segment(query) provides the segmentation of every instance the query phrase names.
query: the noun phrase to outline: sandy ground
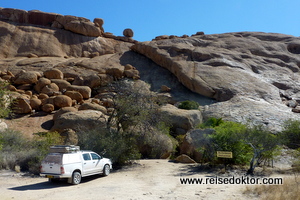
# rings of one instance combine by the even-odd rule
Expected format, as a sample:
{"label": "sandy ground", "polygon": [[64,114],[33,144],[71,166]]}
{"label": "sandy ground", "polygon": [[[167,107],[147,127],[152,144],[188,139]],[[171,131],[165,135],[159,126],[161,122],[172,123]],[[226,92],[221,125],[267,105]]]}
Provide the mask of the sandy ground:
{"label": "sandy ground", "polygon": [[37,199],[41,200],[52,199],[76,200],[89,199],[93,200],[98,199],[130,199],[135,200],[144,199],[204,199],[202,200],[211,199],[225,200],[236,199],[255,199],[246,196],[242,193],[246,186],[244,185],[218,185],[214,184],[210,185],[185,185],[180,183],[180,178],[192,178],[211,177],[215,175],[197,170],[197,166],[190,164],[183,164],[170,162],[167,160],[141,160],[133,167],[114,171],[108,177],[95,176],[84,178],[79,185],[70,185],[63,181],[56,183],[50,183],[46,178],[23,176],[14,172],[4,171],[0,174],[0,199],[5,200],[12,199],[33,200]]}

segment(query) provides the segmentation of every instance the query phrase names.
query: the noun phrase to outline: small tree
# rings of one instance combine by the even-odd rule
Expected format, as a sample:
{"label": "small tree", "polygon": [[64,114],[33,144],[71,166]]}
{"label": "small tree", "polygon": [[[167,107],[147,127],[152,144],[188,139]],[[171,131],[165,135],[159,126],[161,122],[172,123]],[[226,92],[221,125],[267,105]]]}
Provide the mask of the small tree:
{"label": "small tree", "polygon": [[250,162],[250,166],[247,172],[248,175],[253,175],[255,169],[264,159],[269,158],[273,158],[276,149],[278,149],[278,145],[281,143],[280,138],[280,137],[274,134],[273,134],[264,127],[261,125],[258,126],[248,127],[243,136],[243,141],[247,144],[252,148],[253,154],[252,158]]}
{"label": "small tree", "polygon": [[159,111],[160,105],[164,103],[164,100],[159,97],[156,93],[150,91],[150,86],[142,81],[133,81],[124,79],[117,81],[109,86],[107,90],[114,94],[112,97],[113,103],[113,109],[108,118],[106,127],[102,129],[88,130],[83,130],[78,134],[79,138],[79,143],[82,148],[90,149],[99,152],[106,150],[108,156],[113,159],[114,163],[117,164],[122,165],[131,160],[140,158],[140,152],[145,153],[144,157],[157,157],[159,158],[164,151],[170,149],[170,142],[166,132],[168,129],[168,121]]}

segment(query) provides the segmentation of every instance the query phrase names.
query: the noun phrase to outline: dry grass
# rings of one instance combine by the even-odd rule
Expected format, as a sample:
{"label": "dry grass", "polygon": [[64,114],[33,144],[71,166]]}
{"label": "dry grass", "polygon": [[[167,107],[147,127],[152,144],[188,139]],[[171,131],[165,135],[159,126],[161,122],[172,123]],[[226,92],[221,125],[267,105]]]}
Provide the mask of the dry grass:
{"label": "dry grass", "polygon": [[256,197],[262,200],[285,200],[287,199],[300,200],[300,176],[298,175],[293,176],[295,177],[284,178],[283,183],[283,185],[258,185],[251,187],[249,185],[243,193],[251,196]]}

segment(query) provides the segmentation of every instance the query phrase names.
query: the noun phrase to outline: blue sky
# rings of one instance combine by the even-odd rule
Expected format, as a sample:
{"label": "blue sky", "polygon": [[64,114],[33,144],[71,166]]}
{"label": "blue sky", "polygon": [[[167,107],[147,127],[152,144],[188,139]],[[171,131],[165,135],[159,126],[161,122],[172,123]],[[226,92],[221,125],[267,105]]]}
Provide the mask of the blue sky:
{"label": "blue sky", "polygon": [[110,32],[117,36],[121,36],[125,28],[131,28],[134,32],[134,39],[141,41],[149,41],[160,35],[176,35],[180,36],[184,34],[191,35],[199,31],[203,31],[206,34],[246,31],[255,31],[281,33],[300,37],[300,0],[187,0],[183,1],[179,0],[153,0],[149,1],[143,0],[75,0],[53,0],[49,1],[41,0],[1,0],[0,7],[7,8],[14,8],[26,10],[38,10],[66,15],[73,15],[87,18],[93,21],[94,18],[100,18],[104,19],[104,28],[106,32]]}

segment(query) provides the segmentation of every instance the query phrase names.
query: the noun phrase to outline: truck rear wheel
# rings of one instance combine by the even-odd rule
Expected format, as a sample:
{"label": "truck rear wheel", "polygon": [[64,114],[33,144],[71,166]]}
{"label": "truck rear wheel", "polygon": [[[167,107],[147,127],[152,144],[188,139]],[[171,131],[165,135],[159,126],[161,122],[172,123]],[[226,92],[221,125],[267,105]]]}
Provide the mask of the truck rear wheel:
{"label": "truck rear wheel", "polygon": [[80,183],[81,181],[81,174],[78,172],[74,172],[72,176],[72,184],[76,185]]}

